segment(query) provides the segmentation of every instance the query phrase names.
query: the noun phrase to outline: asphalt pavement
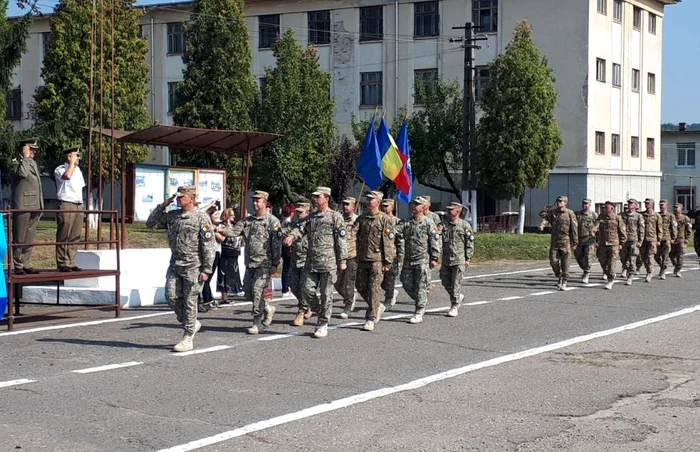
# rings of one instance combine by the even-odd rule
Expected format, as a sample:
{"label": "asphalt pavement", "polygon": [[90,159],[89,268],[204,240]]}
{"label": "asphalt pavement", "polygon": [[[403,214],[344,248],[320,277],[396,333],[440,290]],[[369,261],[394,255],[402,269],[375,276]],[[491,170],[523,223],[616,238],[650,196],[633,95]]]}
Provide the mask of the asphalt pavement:
{"label": "asphalt pavement", "polygon": [[169,311],[126,310],[122,319],[99,320],[85,325],[23,328],[15,333],[0,333],[0,397],[2,408],[0,450],[47,451],[148,451],[159,450],[254,451],[321,450],[335,451],[474,450],[482,451],[605,450],[698,450],[700,350],[697,259],[687,255],[683,277],[645,283],[638,279],[628,288],[619,279],[612,291],[604,290],[598,266],[589,285],[580,285],[577,267],[566,291],[557,291],[547,261],[475,265],[465,274],[465,304],[457,318],[445,317],[450,302],[438,282],[424,324],[407,324],[414,308],[403,290],[394,309],[386,313],[374,332],[363,332],[364,302],[348,320],[334,319],[327,339],[313,339],[313,324],[298,328],[289,326],[296,312],[295,299],[276,299],[277,313],[270,328],[257,337],[244,334],[250,323],[250,304],[242,303],[200,315],[203,327],[195,338],[195,351],[177,355],[170,350],[183,334]]}

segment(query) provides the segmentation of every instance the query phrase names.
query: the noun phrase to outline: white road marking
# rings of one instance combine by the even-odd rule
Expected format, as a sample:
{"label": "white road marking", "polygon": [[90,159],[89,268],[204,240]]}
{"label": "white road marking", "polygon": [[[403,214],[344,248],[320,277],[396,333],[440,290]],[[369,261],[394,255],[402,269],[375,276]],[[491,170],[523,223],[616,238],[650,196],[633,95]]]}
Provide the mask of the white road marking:
{"label": "white road marking", "polygon": [[556,291],[542,291],[544,292],[540,292],[529,294],[529,296],[541,296],[545,295],[552,294],[556,293]]}
{"label": "white road marking", "polygon": [[510,297],[506,297],[498,299],[496,300],[499,301],[508,301],[515,300],[523,298],[523,296],[512,296]]}
{"label": "white road marking", "polygon": [[2,382],[0,382],[0,388],[9,387],[19,385],[36,382],[36,380],[24,379],[19,379],[15,380],[8,381]]}
{"label": "white road marking", "polygon": [[489,304],[493,302],[491,301],[475,301],[477,302],[464,303],[463,306],[474,306],[478,305]]}
{"label": "white road marking", "polygon": [[336,400],[248,425],[212,436],[162,450],[159,452],[186,452],[246,435],[255,432],[348,407],[401,392],[419,389],[427,385],[449,379],[479,370],[538,355],[596,339],[616,334],[666,320],[695,312],[700,310],[700,305],[693,307],[614,328],[593,333],[538,347],[453,369],[414,380],[398,386],[383,388]]}
{"label": "white road marking", "polygon": [[90,368],[76,370],[70,371],[74,373],[84,374],[97,372],[111,370],[115,369],[135,366],[143,364],[142,362],[125,362],[127,363],[113,364]]}
{"label": "white road marking", "polygon": [[202,349],[197,349],[185,352],[175,352],[170,355],[173,356],[179,356],[177,357],[187,356],[217,351],[224,350],[232,348],[232,346],[226,345],[220,345],[216,346]]}

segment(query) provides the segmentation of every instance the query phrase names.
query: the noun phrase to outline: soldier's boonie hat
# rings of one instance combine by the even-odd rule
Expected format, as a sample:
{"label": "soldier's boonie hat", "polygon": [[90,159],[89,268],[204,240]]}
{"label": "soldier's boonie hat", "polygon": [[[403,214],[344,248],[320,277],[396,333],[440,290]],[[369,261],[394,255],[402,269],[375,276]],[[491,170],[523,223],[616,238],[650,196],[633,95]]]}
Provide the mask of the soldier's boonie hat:
{"label": "soldier's boonie hat", "polygon": [[650,198],[646,198],[644,202],[646,203],[650,203],[652,204],[654,203],[654,199]]}
{"label": "soldier's boonie hat", "polygon": [[661,199],[659,203],[662,204],[668,204],[668,200],[666,199]]}
{"label": "soldier's boonie hat", "polygon": [[331,195],[331,189],[332,188],[319,186],[320,187],[316,187],[315,191],[312,194],[312,196],[317,196],[324,195],[328,197],[332,196]]}
{"label": "soldier's boonie hat", "polygon": [[310,209],[310,204],[305,202],[300,202],[296,204],[296,209],[294,209],[298,212],[302,212],[306,211]]}
{"label": "soldier's boonie hat", "polygon": [[637,203],[638,205],[638,201],[636,199],[632,198],[631,198],[627,201],[629,204],[633,203]]}
{"label": "soldier's boonie hat", "polygon": [[80,146],[75,146],[63,150],[62,152],[65,154],[69,154],[75,152],[79,153],[80,151]]}
{"label": "soldier's boonie hat", "polygon": [[582,203],[589,204],[589,206],[592,202],[591,199],[587,198],[586,198],[582,200]]}
{"label": "soldier's boonie hat", "polygon": [[452,202],[445,208],[448,210],[459,209],[461,210],[464,206],[461,204],[457,202]]}
{"label": "soldier's boonie hat", "polygon": [[356,204],[356,199],[353,197],[346,197],[342,202],[342,204]]}
{"label": "soldier's boonie hat", "polygon": [[269,193],[267,192],[258,190],[257,192],[256,190],[252,196],[253,199],[261,199],[268,200],[269,196]]}
{"label": "soldier's boonie hat", "polygon": [[30,145],[28,146],[33,149],[38,149],[38,145],[37,143],[38,139],[35,137],[30,137],[32,138],[28,138],[22,139],[19,143],[21,147],[22,147],[26,145]]}
{"label": "soldier's boonie hat", "polygon": [[386,199],[382,201],[381,205],[387,207],[393,206],[395,203],[396,202],[392,199]]}
{"label": "soldier's boonie hat", "polygon": [[181,197],[187,195],[192,196],[190,197],[196,198],[197,194],[195,186],[179,186],[175,195],[177,197]]}
{"label": "soldier's boonie hat", "polygon": [[421,205],[425,205],[427,206],[429,202],[424,196],[420,196],[415,198],[414,198],[412,202],[413,203]]}
{"label": "soldier's boonie hat", "polygon": [[556,199],[557,202],[568,202],[568,197],[566,196],[558,196]]}
{"label": "soldier's boonie hat", "polygon": [[365,193],[365,197],[368,199],[376,199],[380,201],[382,201],[384,196],[382,192],[378,191],[370,191]]}
{"label": "soldier's boonie hat", "polygon": [[426,199],[428,203],[431,203],[431,196],[429,195],[423,195],[422,197]]}
{"label": "soldier's boonie hat", "polygon": [[677,203],[672,207],[676,208],[680,208],[682,210],[684,207],[682,203]]}

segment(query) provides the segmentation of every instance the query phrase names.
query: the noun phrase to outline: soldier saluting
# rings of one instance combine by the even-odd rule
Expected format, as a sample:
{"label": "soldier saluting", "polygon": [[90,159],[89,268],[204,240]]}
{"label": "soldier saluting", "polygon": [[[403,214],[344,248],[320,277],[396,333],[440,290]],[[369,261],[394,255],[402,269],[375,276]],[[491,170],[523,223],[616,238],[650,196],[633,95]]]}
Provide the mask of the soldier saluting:
{"label": "soldier saluting", "polygon": [[[178,320],[183,326],[185,331],[182,340],[173,347],[175,352],[184,352],[192,349],[194,335],[201,329],[201,324],[197,319],[197,305],[200,283],[208,283],[208,275],[212,273],[212,269],[215,253],[215,241],[210,216],[204,212],[195,209],[196,191],[195,186],[180,186],[174,195],[155,208],[149,216],[146,223],[149,228],[167,229],[170,248],[172,254],[166,277],[165,295],[169,305],[175,312]],[[179,209],[165,212],[165,208],[176,199]]]}

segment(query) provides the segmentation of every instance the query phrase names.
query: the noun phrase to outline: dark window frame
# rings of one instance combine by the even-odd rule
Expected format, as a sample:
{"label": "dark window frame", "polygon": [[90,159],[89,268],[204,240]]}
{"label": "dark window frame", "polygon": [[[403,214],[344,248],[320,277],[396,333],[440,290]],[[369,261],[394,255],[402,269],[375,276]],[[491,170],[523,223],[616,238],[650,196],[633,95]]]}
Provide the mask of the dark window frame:
{"label": "dark window frame", "polygon": [[[384,10],[383,4],[379,6],[369,6],[360,8],[360,33],[359,42],[365,42],[382,41],[384,36],[383,30],[384,20],[383,14]],[[371,30],[374,26],[375,30]]]}
{"label": "dark window frame", "polygon": [[[372,71],[370,72],[360,72],[360,106],[381,106],[383,102],[383,71]],[[374,88],[376,91],[372,92]]]}
{"label": "dark window frame", "polygon": [[632,69],[632,83],[631,90],[634,92],[639,92],[640,90],[640,70],[636,69]]}
{"label": "dark window frame", "polygon": [[439,1],[414,2],[414,38],[423,38],[440,36],[440,14]]}
{"label": "dark window frame", "polygon": [[608,0],[597,0],[597,11],[598,13],[603,15],[607,15],[607,6]]}
{"label": "dark window frame", "polygon": [[168,82],[167,85],[168,90],[167,107],[167,114],[172,115],[177,106],[176,90],[178,85],[182,81],[177,81],[175,82]]}
{"label": "dark window frame", "polygon": [[639,158],[639,137],[637,136],[633,136],[632,135],[630,144],[631,156],[633,158]]}
{"label": "dark window frame", "polygon": [[619,87],[618,88],[622,86],[622,68],[621,64],[613,63],[612,68],[612,86],[617,87]]}
{"label": "dark window frame", "polygon": [[[677,143],[676,146],[677,154],[676,163],[676,167],[683,168],[694,168],[696,165],[696,143],[692,142],[687,143]],[[689,159],[690,151],[692,151],[692,164],[689,163]]]}
{"label": "dark window frame", "polygon": [[268,15],[264,15],[258,16],[258,34],[259,38],[258,47],[260,49],[269,49],[280,36],[280,28],[281,18],[279,14],[272,14]]}
{"label": "dark window frame", "polygon": [[636,6],[633,6],[633,29],[637,30],[641,30],[642,22],[642,9]]}
{"label": "dark window frame", "polygon": [[478,102],[483,99],[485,86],[491,79],[491,75],[490,70],[488,66],[477,66],[475,69],[475,100]]}
{"label": "dark window frame", "polygon": [[[492,33],[498,31],[498,0],[472,0],[472,21],[477,28],[477,33]],[[484,3],[484,1],[490,1],[490,3]]]}
{"label": "dark window frame", "polygon": [[22,120],[22,107],[21,90],[21,86],[8,91],[6,95],[6,119],[11,121],[18,120]]}
{"label": "dark window frame", "polygon": [[618,134],[611,134],[611,155],[614,156],[620,156],[621,154],[621,148],[620,135]]}
{"label": "dark window frame", "polygon": [[167,55],[177,55],[186,53],[187,46],[184,28],[182,22],[172,22],[166,24],[167,30]]}
{"label": "dark window frame", "polygon": [[655,138],[647,138],[647,142],[646,157],[648,159],[655,159]]}
{"label": "dark window frame", "polygon": [[[414,91],[417,84],[420,83],[422,84],[424,88],[429,89],[437,84],[439,76],[439,72],[438,68],[426,68],[424,69],[420,69],[414,70]],[[417,91],[415,91],[414,96],[414,105],[418,106],[423,105],[422,98],[421,100]]]}
{"label": "dark window frame", "polygon": [[605,132],[597,131],[595,133],[595,154],[598,155],[605,155]]}
{"label": "dark window frame", "polygon": [[648,72],[647,75],[647,93],[650,94],[656,94],[656,77],[654,73]]}
{"label": "dark window frame", "polygon": [[655,35],[657,34],[657,23],[656,25],[657,20],[657,16],[656,15],[652,13],[648,13],[648,33]]}
{"label": "dark window frame", "polygon": [[319,10],[317,11],[311,11],[307,13],[308,29],[308,40],[309,44],[318,45],[325,45],[330,44],[331,38],[330,26],[331,22],[330,10]]}
{"label": "dark window frame", "polygon": [[617,22],[622,22],[622,20],[624,13],[624,4],[622,0],[613,0],[613,20]]}
{"label": "dark window frame", "polygon": [[606,81],[606,77],[607,67],[606,60],[601,58],[596,58],[596,80],[599,82],[605,83]]}

